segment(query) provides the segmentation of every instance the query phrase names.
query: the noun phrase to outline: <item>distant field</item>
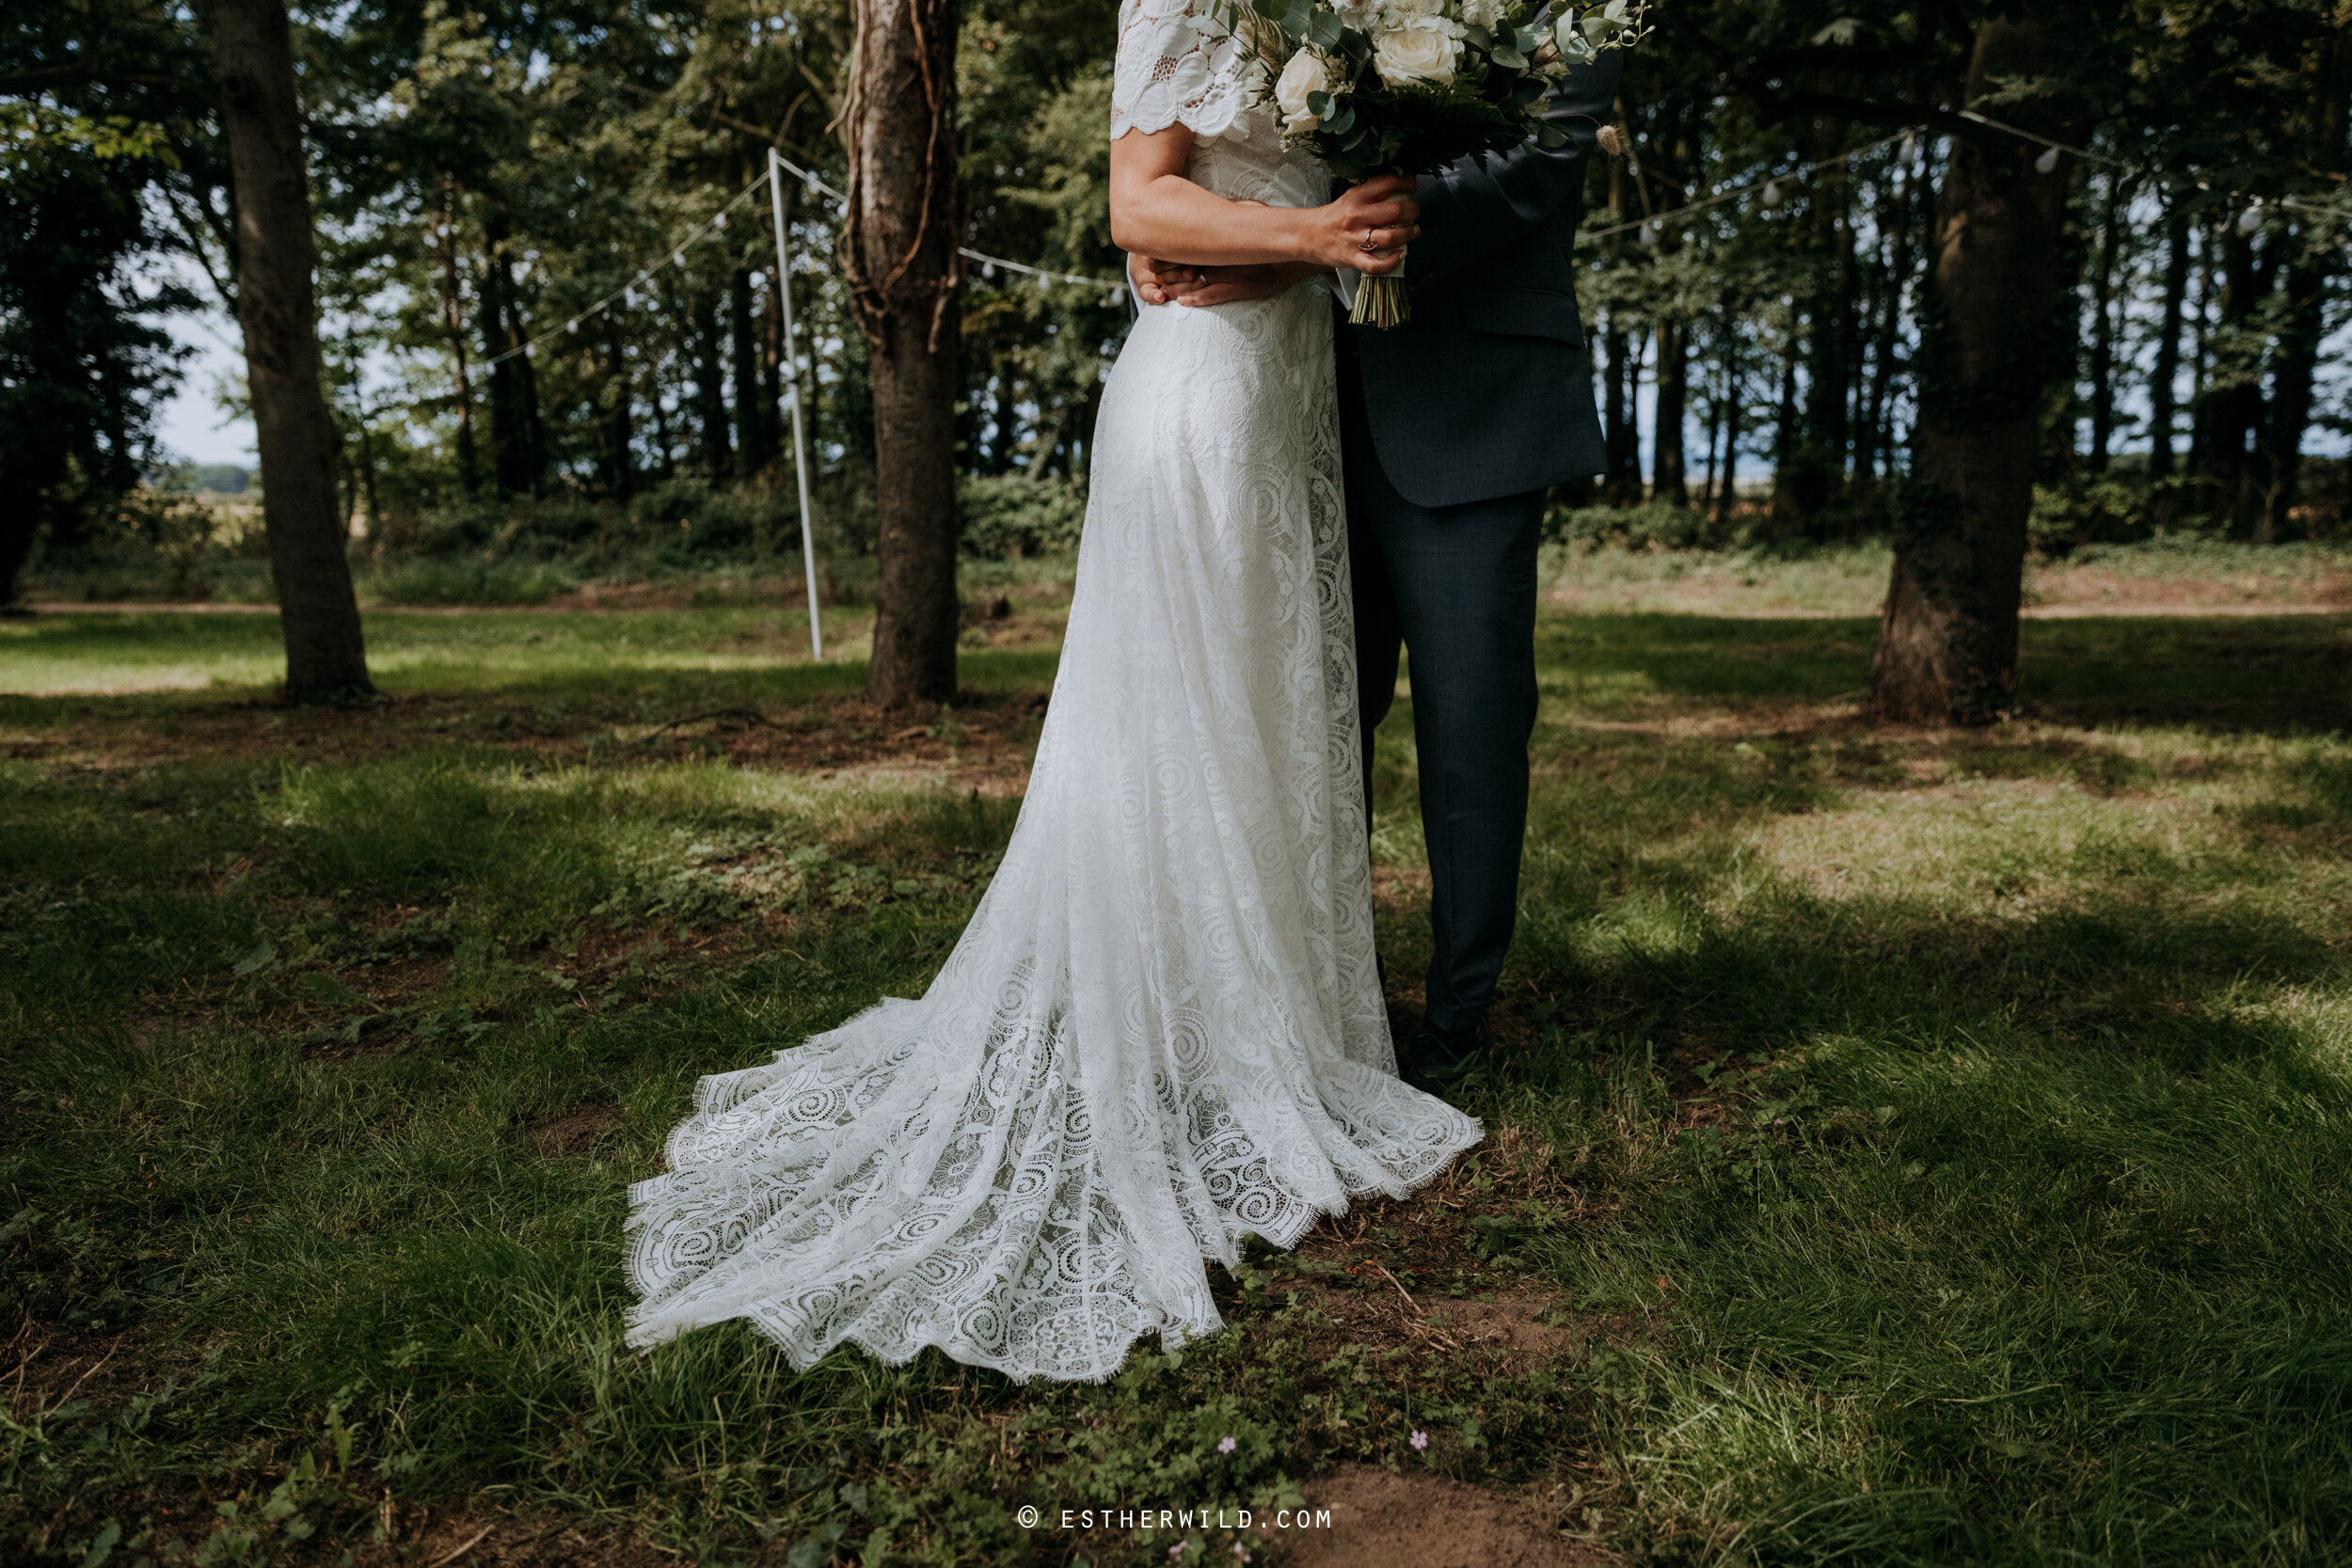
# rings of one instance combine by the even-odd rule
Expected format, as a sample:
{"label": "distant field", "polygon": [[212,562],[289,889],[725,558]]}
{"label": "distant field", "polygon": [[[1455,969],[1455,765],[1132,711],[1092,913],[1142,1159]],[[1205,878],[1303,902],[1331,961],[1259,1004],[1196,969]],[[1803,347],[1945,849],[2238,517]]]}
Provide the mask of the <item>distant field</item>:
{"label": "distant field", "polygon": [[[2062,561],[2032,561],[2026,573],[2025,600],[2028,615],[2352,610],[2352,546],[2304,545],[2264,546],[2160,540],[2133,546],[2090,546]],[[1891,552],[1880,544],[1791,550],[1702,553],[1552,550],[1546,561],[1551,601],[1567,608],[1725,615],[1874,615],[1880,611],[1891,567]]]}

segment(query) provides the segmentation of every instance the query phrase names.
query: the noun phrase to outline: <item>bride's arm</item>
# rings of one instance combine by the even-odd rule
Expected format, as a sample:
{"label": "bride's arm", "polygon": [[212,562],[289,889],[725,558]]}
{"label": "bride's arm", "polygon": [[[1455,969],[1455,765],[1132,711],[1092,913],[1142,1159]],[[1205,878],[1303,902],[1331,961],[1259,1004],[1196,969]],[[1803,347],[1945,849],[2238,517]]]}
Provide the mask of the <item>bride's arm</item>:
{"label": "bride's arm", "polygon": [[1195,135],[1180,123],[1156,132],[1126,131],[1111,143],[1109,204],[1113,243],[1125,251],[1201,265],[1243,265],[1297,261],[1321,269],[1348,265],[1367,274],[1388,273],[1401,263],[1406,245],[1419,233],[1411,182],[1386,175],[1352,187],[1337,200],[1316,208],[1283,208],[1221,198],[1184,177]]}

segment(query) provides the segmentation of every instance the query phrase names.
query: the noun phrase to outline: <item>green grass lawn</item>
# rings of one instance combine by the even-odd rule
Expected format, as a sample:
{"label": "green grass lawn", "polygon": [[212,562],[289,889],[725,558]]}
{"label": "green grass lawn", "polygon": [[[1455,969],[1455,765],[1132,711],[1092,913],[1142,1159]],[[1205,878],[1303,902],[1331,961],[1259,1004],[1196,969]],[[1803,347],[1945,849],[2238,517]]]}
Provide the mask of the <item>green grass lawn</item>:
{"label": "green grass lawn", "polygon": [[[1975,734],[1876,727],[1857,717],[1868,621],[1547,611],[1535,811],[1498,1072],[1473,1097],[1495,1139],[1438,1189],[1359,1212],[1220,1286],[1232,1330],[1179,1358],[1144,1354],[1104,1386],[1019,1387],[930,1356],[899,1370],[843,1353],[803,1377],[734,1326],[638,1355],[620,1346],[623,1188],[650,1170],[698,1075],[740,1067],[930,976],[967,916],[1009,832],[1052,660],[1049,607],[964,659],[968,697],[936,717],[864,707],[856,666],[808,662],[803,622],[760,610],[370,618],[389,705],[362,714],[273,709],[274,622],[231,614],[56,615],[1,625],[0,852],[1,1560],[428,1562],[483,1532],[503,1560],[922,1563],[1281,1561],[1286,1543],[1216,1530],[1025,1530],[1018,1507],[1295,1502],[1340,1465],[1385,1466],[1505,1492],[1598,1561],[2334,1563],[2352,1551],[2352,617],[2038,621],[2026,627],[2026,719]],[[1381,939],[1402,1021],[1426,951],[1424,866],[1403,715],[1383,731],[1376,832]],[[1462,1326],[1505,1308],[1545,1331],[1506,1354]]]}

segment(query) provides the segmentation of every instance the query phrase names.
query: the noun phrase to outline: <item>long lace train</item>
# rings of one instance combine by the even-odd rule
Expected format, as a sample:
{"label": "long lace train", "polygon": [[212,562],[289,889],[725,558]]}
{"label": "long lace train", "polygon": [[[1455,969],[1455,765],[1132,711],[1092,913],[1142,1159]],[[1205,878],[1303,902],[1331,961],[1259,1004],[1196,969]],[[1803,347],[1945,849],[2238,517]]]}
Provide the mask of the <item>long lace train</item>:
{"label": "long lace train", "polygon": [[[1204,1260],[1234,1265],[1246,1232],[1285,1246],[1356,1195],[1406,1193],[1481,1136],[1474,1120],[1399,1083],[1375,968],[1327,296],[1302,287],[1272,300],[1144,312],[1104,389],[1072,618],[1028,794],[997,874],[953,954],[920,1000],[890,1000],[760,1067],[703,1080],[695,1111],[668,1139],[668,1172],[631,1188],[631,1343],[653,1344],[703,1323],[747,1318],[803,1368],[845,1339],[898,1362],[927,1345],[1017,1377],[1104,1378],[1147,1333],[1171,1347],[1219,1327]],[[1198,143],[1191,177],[1221,193],[1295,204],[1317,199],[1319,178],[1280,147],[1262,113],[1210,104],[1223,124]],[[1163,17],[1127,0],[1120,82],[1172,79],[1131,68],[1131,53],[1195,46],[1181,8]],[[1122,100],[1122,124],[1151,120],[1149,95]]]}

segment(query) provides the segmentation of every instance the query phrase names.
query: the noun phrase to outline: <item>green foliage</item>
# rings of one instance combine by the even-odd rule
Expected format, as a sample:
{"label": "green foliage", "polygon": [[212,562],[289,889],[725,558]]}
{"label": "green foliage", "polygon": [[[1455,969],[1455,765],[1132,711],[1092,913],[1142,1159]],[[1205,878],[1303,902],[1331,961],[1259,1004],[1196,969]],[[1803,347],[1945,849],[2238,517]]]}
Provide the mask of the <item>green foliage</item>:
{"label": "green foliage", "polygon": [[1024,476],[967,476],[958,483],[958,535],[961,550],[971,556],[1009,561],[1043,555],[1066,555],[1075,550],[1085,518],[1085,498],[1068,485],[1055,481],[1035,481]]}

